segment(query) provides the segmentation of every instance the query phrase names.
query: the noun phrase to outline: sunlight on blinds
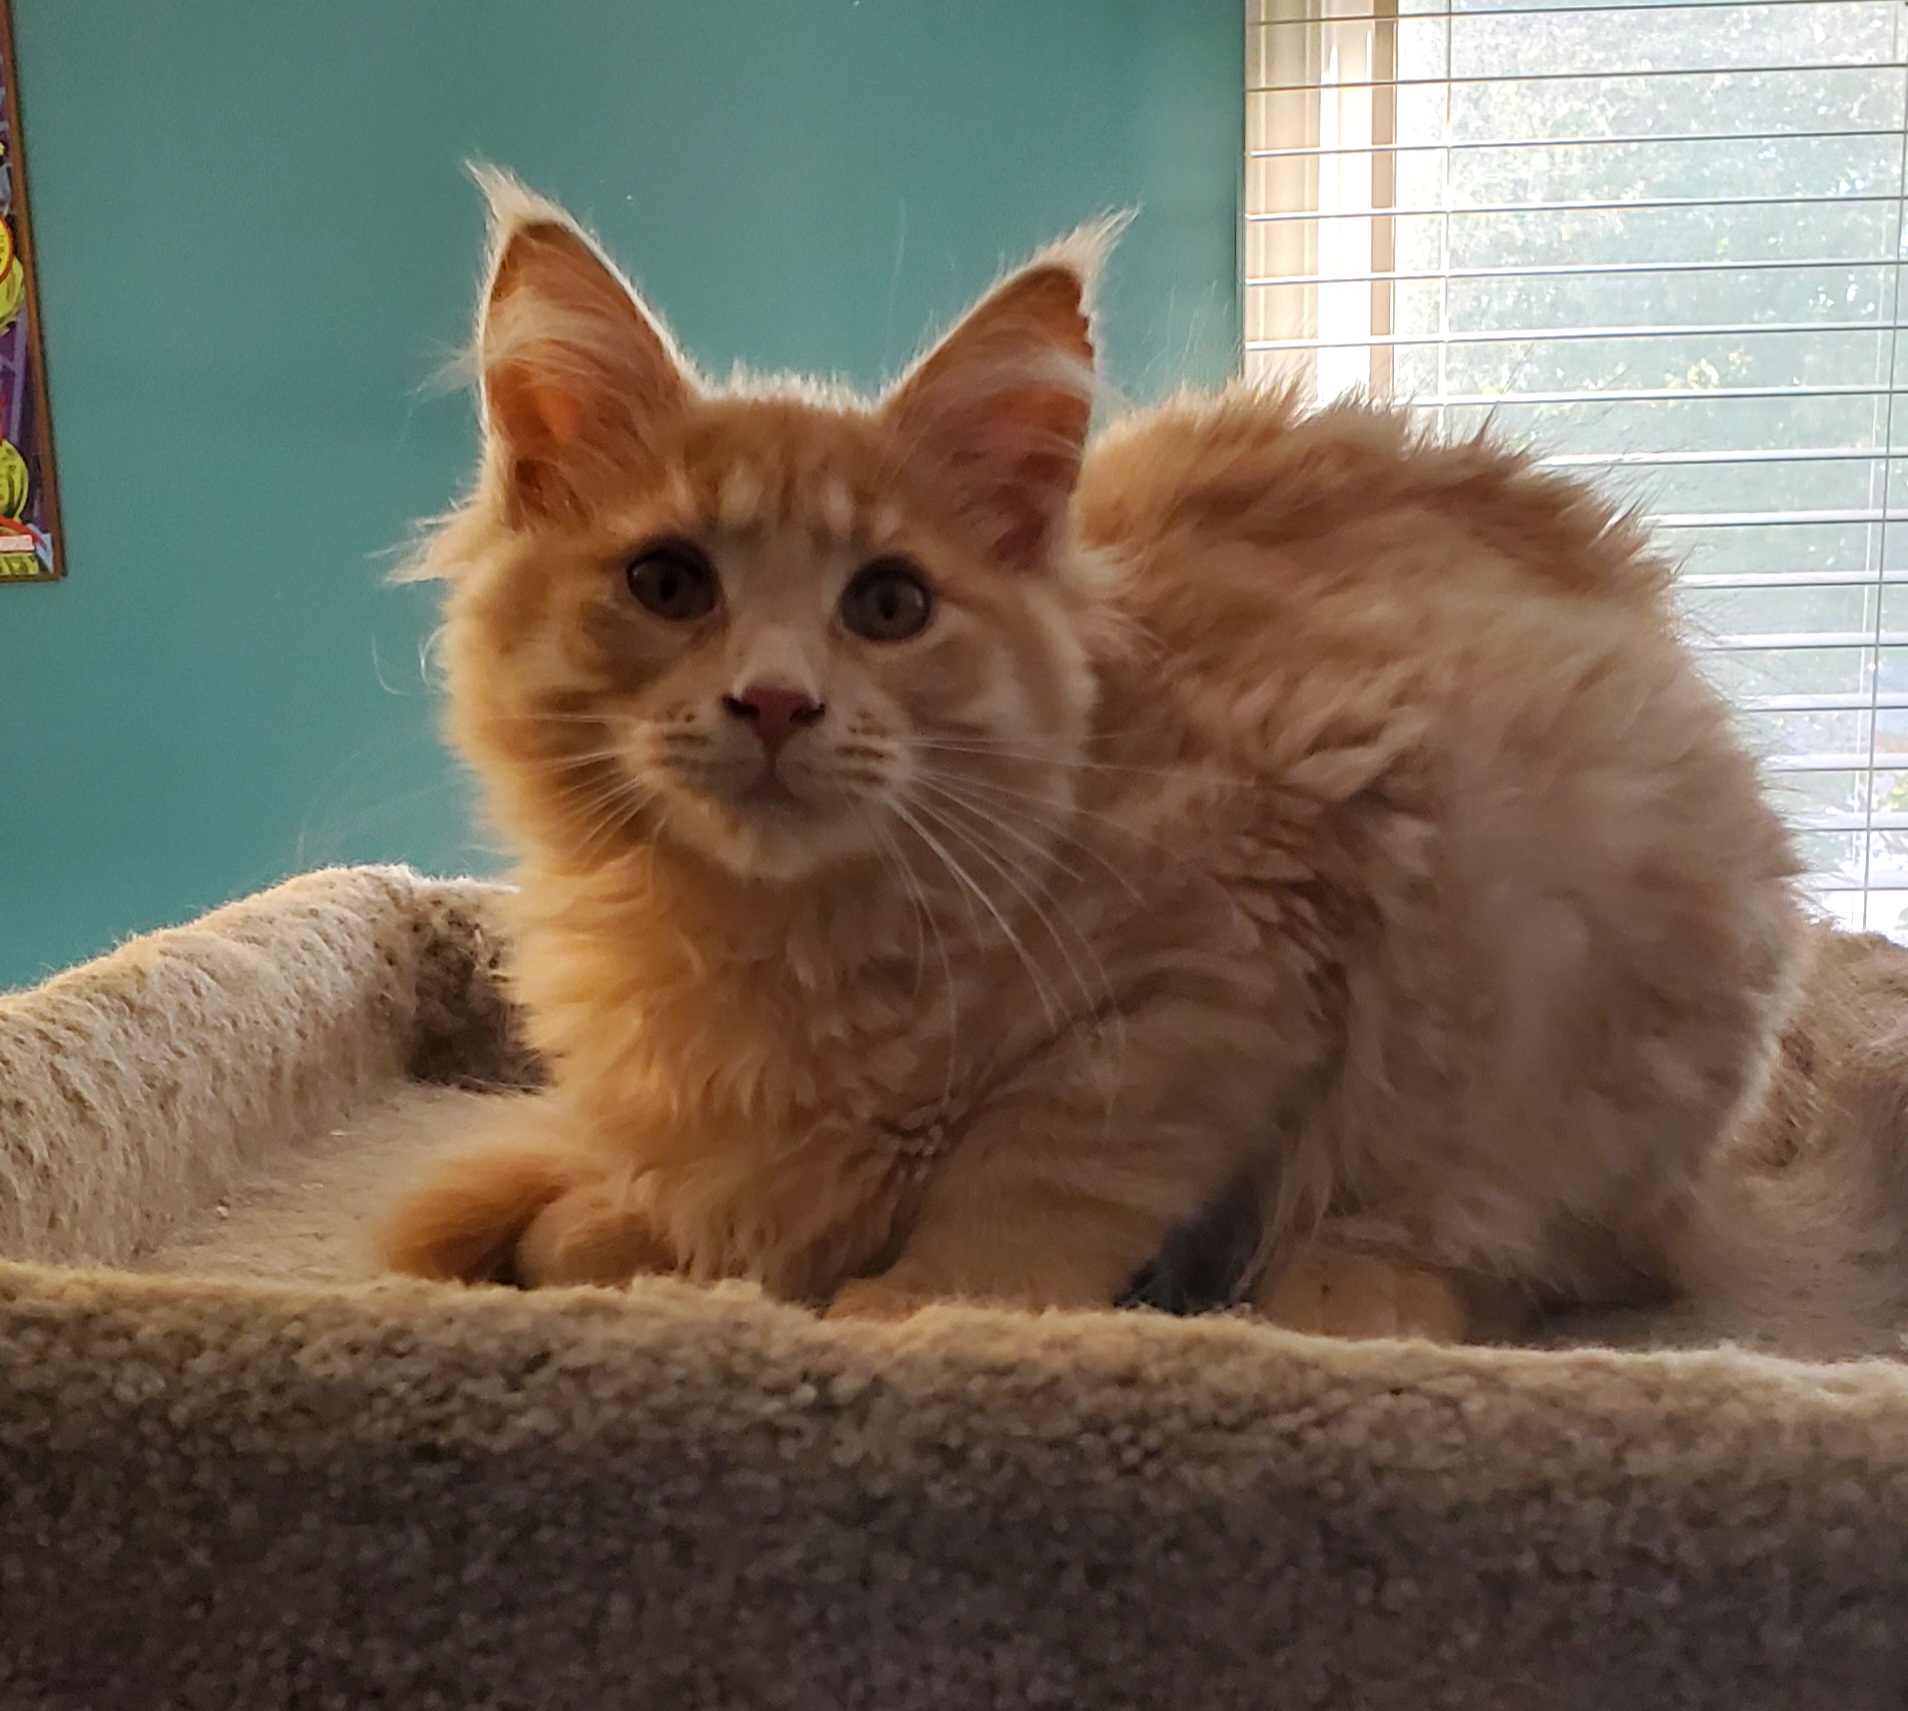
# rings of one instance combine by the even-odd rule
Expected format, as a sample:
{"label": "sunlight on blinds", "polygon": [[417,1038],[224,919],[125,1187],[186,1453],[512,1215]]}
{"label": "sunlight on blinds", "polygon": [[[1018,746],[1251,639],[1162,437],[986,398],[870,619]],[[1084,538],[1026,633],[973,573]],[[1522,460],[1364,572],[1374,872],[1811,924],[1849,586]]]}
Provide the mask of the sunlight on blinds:
{"label": "sunlight on blinds", "polygon": [[1326,398],[1363,387],[1390,393],[1458,435],[1487,421],[1644,509],[1679,568],[1683,607],[1712,677],[1734,700],[1798,834],[1816,895],[1842,921],[1908,938],[1908,405],[1896,411],[1897,387],[1908,387],[1908,348],[1898,349],[1908,84],[1901,0],[1672,0],[1663,4],[1465,5],[1363,0],[1249,0],[1245,271],[1247,374]]}

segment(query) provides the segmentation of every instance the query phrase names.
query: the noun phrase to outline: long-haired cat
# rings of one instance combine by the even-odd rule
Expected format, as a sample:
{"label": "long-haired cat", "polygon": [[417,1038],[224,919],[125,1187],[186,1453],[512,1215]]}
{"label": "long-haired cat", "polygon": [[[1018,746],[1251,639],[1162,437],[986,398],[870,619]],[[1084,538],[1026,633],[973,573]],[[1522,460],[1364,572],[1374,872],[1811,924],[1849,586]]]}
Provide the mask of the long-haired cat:
{"label": "long-haired cat", "polygon": [[478,334],[486,444],[475,492],[430,540],[420,569],[447,582],[450,723],[519,859],[517,987],[553,1087],[513,1108],[514,1139],[453,1158],[397,1212],[386,1246],[396,1267],[430,1276],[540,1283],[738,1276],[839,1313],[893,1314],[945,1296],[1034,1307],[1109,1305],[1177,1225],[1241,1180],[1261,1198],[1268,1239],[1250,1298],[1283,1323],[1346,1333],[1487,1334],[1506,1301],[1619,1298],[1655,1284],[1701,1163],[1760,1081],[1786,1004],[1797,919],[1790,850],[1718,703],[1674,637],[1664,570],[1635,530],[1587,492],[1487,443],[1428,444],[1388,412],[1240,393],[1175,401],[1089,440],[1094,354],[1088,298],[1105,233],[1076,236],[1004,280],[878,400],[801,382],[705,382],[615,268],[563,212],[492,176],[493,254]]}

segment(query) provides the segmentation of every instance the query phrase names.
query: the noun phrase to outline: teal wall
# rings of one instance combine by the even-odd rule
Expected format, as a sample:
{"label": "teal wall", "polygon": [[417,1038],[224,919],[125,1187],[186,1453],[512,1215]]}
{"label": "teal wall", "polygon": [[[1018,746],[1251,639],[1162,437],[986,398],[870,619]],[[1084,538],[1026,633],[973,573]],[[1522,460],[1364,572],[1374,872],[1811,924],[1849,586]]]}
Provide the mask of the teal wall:
{"label": "teal wall", "polygon": [[737,359],[877,379],[1009,259],[1099,210],[1140,203],[1108,288],[1112,376],[1135,396],[1230,371],[1238,332],[1235,269],[1242,37],[1238,0],[240,0],[13,0],[69,572],[65,584],[0,589],[0,987],[16,983],[309,865],[400,858],[437,870],[493,869],[459,776],[438,747],[419,648],[431,625],[432,591],[382,582],[409,521],[448,502],[473,456],[470,405],[427,384],[463,332],[480,249],[480,209],[459,162],[474,154],[509,166],[595,223],[707,365],[719,373]]}

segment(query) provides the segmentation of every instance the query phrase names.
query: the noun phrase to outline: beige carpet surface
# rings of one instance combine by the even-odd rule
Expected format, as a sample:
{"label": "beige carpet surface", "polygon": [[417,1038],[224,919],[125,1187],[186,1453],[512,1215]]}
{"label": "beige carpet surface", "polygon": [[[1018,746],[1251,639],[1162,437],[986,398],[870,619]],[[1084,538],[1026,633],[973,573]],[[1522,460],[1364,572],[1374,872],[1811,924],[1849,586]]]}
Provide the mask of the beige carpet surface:
{"label": "beige carpet surface", "polygon": [[237,1278],[309,1285],[367,1284],[379,1277],[374,1233],[397,1191],[446,1145],[494,1123],[499,1096],[468,1090],[397,1082],[379,1096],[311,1133],[299,1144],[249,1162],[231,1177],[220,1197],[185,1214],[127,1266],[136,1272]]}
{"label": "beige carpet surface", "polygon": [[[391,1184],[442,1143],[530,1078],[496,984],[495,894],[385,869],[316,874],[0,1003],[0,1699],[0,1707],[1104,1707],[1900,1707],[1908,1703],[1908,1370],[1883,1359],[1812,1365],[1738,1351],[1472,1350],[1319,1343],[1242,1321],[1109,1313],[1033,1319],[941,1308],[901,1327],[829,1326],[742,1289],[512,1294],[375,1280],[366,1233]],[[1869,941],[1824,941],[1815,1012],[1788,1055],[1809,1072],[1734,1160],[1743,1239],[1716,1267],[1782,1345],[1847,1355],[1889,1345],[1900,1317],[1890,1126],[1908,1091],[1880,1081],[1908,1021],[1906,958]],[[1685,1342],[1758,1328],[1699,1300],[1651,1320],[1552,1332]]]}

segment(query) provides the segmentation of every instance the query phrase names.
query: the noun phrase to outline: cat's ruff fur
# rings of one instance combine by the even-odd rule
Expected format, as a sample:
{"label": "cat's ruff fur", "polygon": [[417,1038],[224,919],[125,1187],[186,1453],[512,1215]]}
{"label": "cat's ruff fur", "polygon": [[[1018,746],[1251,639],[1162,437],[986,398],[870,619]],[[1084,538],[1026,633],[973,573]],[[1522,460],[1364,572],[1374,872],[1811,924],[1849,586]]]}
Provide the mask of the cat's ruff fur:
{"label": "cat's ruff fur", "polygon": [[[1174,402],[1088,439],[1093,354],[1088,290],[1104,237],[1075,239],[1008,278],[877,403],[786,387],[710,390],[600,252],[554,207],[492,178],[495,239],[478,343],[488,437],[478,488],[426,547],[421,570],[450,582],[446,644],[452,727],[520,856],[520,991],[556,1082],[530,1135],[451,1163],[399,1211],[391,1257],[426,1275],[616,1281],[644,1269],[749,1276],[794,1299],[881,1314],[942,1294],[1050,1306],[1108,1302],[1175,1225],[1243,1172],[1261,1185],[1276,1241],[1259,1304],[1289,1323],[1350,1331],[1478,1332],[1502,1294],[1615,1299],[1661,1283],[1704,1162],[1763,1078],[1788,1000],[1797,916],[1789,848],[1718,702],[1674,637],[1665,573],[1635,529],[1588,493],[1487,442],[1429,445],[1384,411],[1239,394]],[[835,598],[859,564],[899,554],[934,586],[934,621],[914,640],[868,644],[832,621]],[[631,555],[663,536],[697,542],[723,579],[720,606],[673,626],[636,606],[622,578]],[[828,715],[765,766],[722,702],[760,681],[790,685]]]}

